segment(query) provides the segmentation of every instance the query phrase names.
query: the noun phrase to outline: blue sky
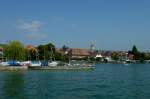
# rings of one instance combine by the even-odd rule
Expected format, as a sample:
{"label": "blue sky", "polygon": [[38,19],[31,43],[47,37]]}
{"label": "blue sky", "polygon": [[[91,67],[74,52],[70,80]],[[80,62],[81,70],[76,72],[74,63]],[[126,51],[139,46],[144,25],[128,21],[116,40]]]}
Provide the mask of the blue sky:
{"label": "blue sky", "polygon": [[50,42],[54,43],[58,47],[62,47],[64,44],[70,47],[90,48],[89,47],[90,42],[95,42],[97,49],[108,50],[127,50],[131,49],[134,44],[141,50],[145,50],[146,51],[150,50],[149,42],[150,42],[150,0],[0,0],[0,44],[10,40],[19,40],[25,44],[31,44],[36,45],[45,43]]}

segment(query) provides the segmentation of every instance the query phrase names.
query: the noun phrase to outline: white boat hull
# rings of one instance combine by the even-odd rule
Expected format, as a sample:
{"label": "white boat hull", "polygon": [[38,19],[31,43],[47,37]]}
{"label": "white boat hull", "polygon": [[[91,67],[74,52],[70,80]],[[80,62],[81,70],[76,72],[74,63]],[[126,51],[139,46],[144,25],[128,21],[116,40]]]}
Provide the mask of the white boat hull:
{"label": "white boat hull", "polygon": [[49,61],[48,66],[57,66],[59,64],[56,62],[50,62]]}

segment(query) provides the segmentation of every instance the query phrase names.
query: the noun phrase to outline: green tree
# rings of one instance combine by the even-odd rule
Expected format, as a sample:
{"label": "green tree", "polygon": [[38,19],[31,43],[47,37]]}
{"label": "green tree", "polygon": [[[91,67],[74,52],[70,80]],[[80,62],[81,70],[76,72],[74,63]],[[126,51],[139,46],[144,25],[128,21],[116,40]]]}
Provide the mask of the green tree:
{"label": "green tree", "polygon": [[49,44],[41,45],[40,45],[37,47],[39,55],[40,60],[49,60],[53,57],[54,59],[55,55],[55,46],[51,43],[47,43]]}
{"label": "green tree", "polygon": [[146,61],[146,55],[143,51],[140,55],[140,61],[143,62],[144,62],[145,59]]}
{"label": "green tree", "polygon": [[9,41],[5,48],[4,47],[5,52],[4,52],[6,57],[8,58],[6,59],[17,60],[24,60],[25,56],[25,51],[24,46],[21,42],[17,41]]}
{"label": "green tree", "polygon": [[119,60],[119,55],[120,57],[119,53],[115,52],[113,52],[111,56],[112,59],[115,60]]}
{"label": "green tree", "polygon": [[131,51],[134,56],[135,61],[136,60],[140,60],[141,58],[141,54],[138,50],[135,44],[132,49],[132,51]]}
{"label": "green tree", "polygon": [[64,55],[63,55],[60,53],[56,52],[55,54],[55,58],[56,60],[63,61],[64,59]]}
{"label": "green tree", "polygon": [[26,48],[26,59],[29,60],[37,60],[38,58],[38,50],[37,49],[33,47],[34,48]]}
{"label": "green tree", "polygon": [[132,53],[135,54],[139,53],[138,49],[137,48],[135,44],[132,49]]}

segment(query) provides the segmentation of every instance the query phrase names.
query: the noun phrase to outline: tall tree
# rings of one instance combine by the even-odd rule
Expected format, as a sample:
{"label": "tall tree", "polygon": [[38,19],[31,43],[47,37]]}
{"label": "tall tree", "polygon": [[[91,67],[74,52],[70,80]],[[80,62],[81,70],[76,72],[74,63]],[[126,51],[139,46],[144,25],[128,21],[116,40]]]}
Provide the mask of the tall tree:
{"label": "tall tree", "polygon": [[62,48],[64,52],[68,50],[70,48],[68,46],[64,45],[63,44]]}
{"label": "tall tree", "polygon": [[15,60],[23,60],[25,57],[25,51],[24,46],[21,42],[17,41],[9,41],[4,50],[5,50],[5,55],[8,59]]}
{"label": "tall tree", "polygon": [[132,49],[132,53],[135,54],[139,53],[138,52],[138,50],[135,44]]}
{"label": "tall tree", "polygon": [[139,54],[141,54],[138,50],[135,44],[132,49],[132,53],[134,56],[135,61],[136,60],[140,60],[141,59],[141,55]]}
{"label": "tall tree", "polygon": [[114,51],[111,55],[112,59],[115,60],[119,60],[119,53],[115,52]]}
{"label": "tall tree", "polygon": [[38,48],[37,46],[40,60],[50,60],[51,57],[54,57],[55,51],[55,47],[52,43],[48,43],[48,44],[43,45],[39,45]]}
{"label": "tall tree", "polygon": [[26,59],[31,60],[37,60],[38,58],[38,50],[36,48],[32,47],[30,48],[26,48]]}

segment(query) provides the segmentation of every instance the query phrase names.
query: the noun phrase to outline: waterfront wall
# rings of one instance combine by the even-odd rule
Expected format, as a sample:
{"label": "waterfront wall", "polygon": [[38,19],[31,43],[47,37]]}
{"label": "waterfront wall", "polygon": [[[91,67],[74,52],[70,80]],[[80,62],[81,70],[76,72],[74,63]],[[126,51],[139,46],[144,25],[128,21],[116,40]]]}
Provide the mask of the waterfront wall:
{"label": "waterfront wall", "polygon": [[17,71],[24,70],[28,70],[28,67],[26,66],[0,66],[0,71]]}

